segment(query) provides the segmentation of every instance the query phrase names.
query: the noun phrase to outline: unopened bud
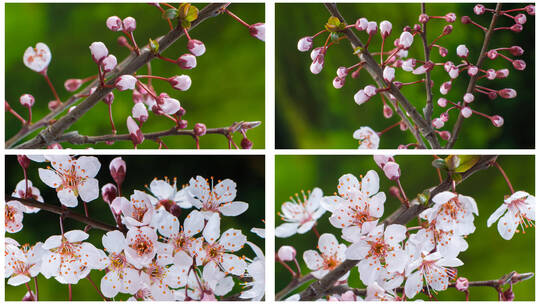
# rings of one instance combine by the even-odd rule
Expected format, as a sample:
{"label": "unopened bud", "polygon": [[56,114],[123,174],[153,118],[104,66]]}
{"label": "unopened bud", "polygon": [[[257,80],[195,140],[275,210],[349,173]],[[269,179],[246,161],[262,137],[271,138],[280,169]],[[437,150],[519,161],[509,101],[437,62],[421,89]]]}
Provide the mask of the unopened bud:
{"label": "unopened bud", "polygon": [[134,145],[138,145],[144,141],[144,136],[141,131],[139,127],[135,121],[131,116],[128,116],[127,121],[127,127],[131,138]]}
{"label": "unopened bud", "polygon": [[180,120],[178,124],[178,128],[180,129],[184,129],[187,128],[188,124],[188,121],[186,120]]}
{"label": "unopened bud", "polygon": [[19,100],[21,105],[25,107],[30,108],[34,105],[35,101],[34,97],[32,95],[28,94],[23,94],[20,98]]}
{"label": "unopened bud", "polygon": [[310,36],[306,36],[308,37],[304,37],[299,40],[297,46],[298,50],[302,52],[305,52],[311,49],[313,45],[313,38]]}
{"label": "unopened bud", "polygon": [[193,131],[195,136],[204,136],[206,133],[206,128],[205,124],[201,123],[196,123],[194,126]]}
{"label": "unopened bud", "polygon": [[121,185],[123,182],[125,178],[126,174],[126,162],[120,157],[116,157],[111,161],[109,166],[110,172],[111,175],[117,184],[117,185]]}
{"label": "unopened bud", "polygon": [[94,42],[89,46],[93,60],[98,64],[100,64],[103,59],[108,55],[108,50],[104,43],[102,42]]}
{"label": "unopened bud", "polygon": [[498,54],[497,50],[493,49],[487,52],[487,57],[492,60],[497,58]]}
{"label": "unopened bud", "polygon": [[360,18],[356,21],[355,25],[355,29],[359,31],[363,31],[367,29],[368,21],[366,18]]}
{"label": "unopened bud", "polygon": [[496,92],[498,93],[500,97],[507,99],[511,99],[516,97],[517,96],[517,92],[513,89],[509,88],[505,88],[498,91]]}
{"label": "unopened bud", "polygon": [[112,183],[108,183],[101,188],[101,193],[103,200],[109,204],[113,203],[112,202],[118,195],[117,187],[113,184]]}
{"label": "unopened bud", "polygon": [[458,46],[456,50],[457,55],[462,58],[467,58],[469,54],[469,51],[467,47],[463,44],[462,44]]}
{"label": "unopened bud", "polygon": [[471,22],[471,18],[468,16],[463,16],[461,17],[461,21],[463,24],[467,24]]}
{"label": "unopened bud", "polygon": [[430,18],[429,17],[427,14],[420,14],[419,17],[419,22],[423,24],[428,22]]}
{"label": "unopened bud", "polygon": [[443,127],[444,126],[444,122],[443,120],[439,118],[435,118],[434,120],[433,118],[432,125],[435,129],[439,129]]}
{"label": "unopened bud", "polygon": [[241,142],[241,145],[242,149],[252,149],[253,145],[253,142],[251,141],[246,137],[244,137]]}
{"label": "unopened bud", "polygon": [[477,4],[473,9],[473,10],[476,15],[481,15],[485,13],[485,6],[481,4]]}
{"label": "unopened bud", "polygon": [[388,119],[392,117],[393,113],[393,112],[392,108],[385,104],[384,103],[383,110],[383,116]]}
{"label": "unopened bud", "polygon": [[34,293],[32,292],[34,291],[27,291],[23,298],[22,297],[22,301],[37,301],[37,299]]}
{"label": "unopened bud", "polygon": [[101,65],[104,73],[110,72],[111,71],[115,68],[117,64],[117,60],[115,56],[113,55],[108,55],[108,56],[104,58],[101,62]]}
{"label": "unopened bud", "polygon": [[123,26],[122,21],[118,16],[110,16],[106,21],[106,26],[112,31],[121,31],[123,30]]}
{"label": "unopened bud", "polygon": [[251,36],[256,38],[264,42],[265,40],[265,23],[257,23],[249,26],[249,32]]}
{"label": "unopened bud", "polygon": [[399,179],[401,173],[399,165],[395,162],[388,162],[384,165],[383,170],[387,178],[394,181]]}
{"label": "unopened bud", "polygon": [[437,104],[441,107],[444,108],[446,107],[448,102],[447,99],[446,99],[442,97],[437,100]]}
{"label": "unopened bud", "polygon": [[334,88],[339,89],[343,87],[345,83],[345,78],[341,78],[338,76],[336,76],[333,81],[333,84]]}
{"label": "unopened bud", "polygon": [[534,5],[530,4],[532,5],[527,5],[525,8],[526,12],[530,15],[535,15],[535,5]]}
{"label": "unopened bud", "polygon": [[526,64],[525,61],[521,60],[514,60],[512,63],[513,67],[517,70],[521,70],[520,71],[525,69],[526,68]]}
{"label": "unopened bud", "polygon": [[474,95],[470,93],[466,93],[463,98],[463,101],[467,103],[472,103],[474,100]]}
{"label": "unopened bud", "polygon": [[30,159],[25,155],[17,155],[17,158],[18,162],[23,169],[25,170],[29,167],[30,161]]}
{"label": "unopened bud", "polygon": [[512,55],[515,56],[520,56],[524,54],[524,49],[519,46],[511,46],[509,50]]}
{"label": "unopened bud", "polygon": [[451,135],[452,134],[448,131],[442,131],[438,133],[441,138],[441,139],[446,140],[446,141],[450,139]]}
{"label": "unopened bud", "polygon": [[195,56],[191,54],[187,53],[182,55],[177,59],[177,64],[180,68],[185,69],[192,69],[196,67],[197,65],[197,61]]}
{"label": "unopened bud", "polygon": [[134,89],[137,82],[137,80],[134,76],[130,75],[123,75],[119,77],[118,77],[115,82],[115,86],[119,91],[132,90]]}
{"label": "unopened bud", "polygon": [[188,50],[194,55],[196,56],[200,56],[204,54],[206,50],[204,43],[199,40],[193,39],[192,39],[188,41],[187,46]]}
{"label": "unopened bud", "polygon": [[472,115],[472,111],[470,107],[469,107],[466,106],[461,109],[461,114],[464,118],[468,118]]}
{"label": "unopened bud", "polygon": [[172,87],[177,90],[183,91],[187,91],[190,87],[192,82],[190,77],[187,75],[179,75],[169,78],[168,80]]}
{"label": "unopened bud", "polygon": [[444,17],[445,21],[451,23],[455,22],[456,18],[457,18],[455,13],[449,12],[451,13],[447,13]]}
{"label": "unopened bud", "polygon": [[519,14],[515,16],[514,15],[514,20],[517,24],[521,24],[521,25],[526,23],[527,19],[526,15],[521,13]]}
{"label": "unopened bud", "polygon": [[296,255],[296,251],[294,247],[290,246],[281,246],[278,251],[277,255],[280,260],[285,262],[294,260]]}
{"label": "unopened bud", "polygon": [[502,79],[508,77],[509,75],[509,70],[505,68],[506,69],[501,69],[496,71],[496,78]]}
{"label": "unopened bud", "polygon": [[478,72],[479,70],[477,66],[470,65],[467,70],[468,75],[471,76],[475,76]]}
{"label": "unopened bud", "polygon": [[440,93],[443,95],[447,95],[450,90],[452,86],[452,85],[451,81],[446,81],[448,82],[444,82],[440,87]]}
{"label": "unopened bud", "polygon": [[132,17],[127,17],[123,19],[123,30],[127,32],[133,32],[136,28],[136,20]]}
{"label": "unopened bud", "polygon": [[500,127],[504,124],[504,120],[501,116],[497,115],[495,115],[490,118],[490,119],[492,123],[495,127]]}
{"label": "unopened bud", "polygon": [[448,50],[446,48],[442,47],[439,48],[439,53],[441,57],[446,57],[448,53]]}
{"label": "unopened bud", "polygon": [[505,301],[513,301],[515,298],[515,293],[514,295],[513,291],[511,286],[510,288],[503,292],[502,295],[502,300]]}
{"label": "unopened bud", "polygon": [[61,104],[62,103],[57,100],[53,100],[49,102],[48,105],[49,110],[53,111],[54,110],[58,108]]}
{"label": "unopened bud", "polygon": [[511,32],[512,31],[518,33],[522,31],[523,30],[523,26],[520,24],[515,24],[510,27]]}
{"label": "unopened bud", "polygon": [[80,88],[83,82],[81,79],[69,79],[65,81],[64,85],[65,89],[69,92],[73,92]]}
{"label": "unopened bud", "polygon": [[446,25],[443,29],[443,33],[444,35],[448,35],[452,32],[453,28],[453,26],[451,25]]}

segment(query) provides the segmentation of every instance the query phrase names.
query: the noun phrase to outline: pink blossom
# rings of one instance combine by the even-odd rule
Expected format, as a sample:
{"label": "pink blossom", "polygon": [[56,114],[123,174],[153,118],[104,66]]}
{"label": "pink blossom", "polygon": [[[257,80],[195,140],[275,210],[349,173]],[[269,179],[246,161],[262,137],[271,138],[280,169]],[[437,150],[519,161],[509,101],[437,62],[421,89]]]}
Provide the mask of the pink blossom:
{"label": "pink blossom", "polygon": [[470,64],[467,70],[469,76],[475,76],[478,72],[478,67],[471,65]]}
{"label": "pink blossom", "polygon": [[384,80],[388,83],[390,83],[394,80],[395,76],[395,69],[391,67],[387,66],[386,66],[383,71],[383,76]]}
{"label": "pink blossom", "polygon": [[473,10],[476,15],[481,15],[485,13],[485,6],[481,4],[477,4],[473,9]]}
{"label": "pink blossom", "polygon": [[294,247],[290,246],[281,246],[279,249],[277,254],[279,259],[286,262],[288,261],[292,261],[294,260],[296,255],[296,251]]}
{"label": "pink blossom", "polygon": [[190,87],[192,82],[191,83],[191,78],[187,75],[178,75],[172,77],[168,80],[172,87],[175,89],[183,91],[187,91]]}
{"label": "pink blossom", "polygon": [[450,90],[452,86],[452,82],[450,81],[446,81],[448,82],[444,82],[440,87],[440,93],[443,95],[447,95]]}
{"label": "pink blossom", "polygon": [[121,76],[116,79],[115,83],[115,87],[120,91],[131,90],[135,89],[135,86],[137,82],[137,78],[131,75],[126,75]]}
{"label": "pink blossom", "polygon": [[345,67],[339,67],[336,72],[337,76],[341,78],[345,78],[348,74],[348,69]]}
{"label": "pink blossom", "polygon": [[355,26],[356,30],[361,31],[363,31],[367,29],[368,24],[368,20],[365,18],[360,18],[356,21]]}
{"label": "pink blossom", "polygon": [[343,87],[345,83],[345,78],[341,78],[337,76],[336,76],[333,81],[333,84],[334,88],[339,89]]}
{"label": "pink blossom", "polygon": [[19,100],[21,105],[25,107],[30,108],[34,105],[35,101],[34,97],[32,95],[28,94],[23,94],[20,98]]}
{"label": "pink blossom", "polygon": [[456,14],[451,12],[452,13],[447,13],[444,17],[446,22],[452,23],[455,22],[456,18]]}
{"label": "pink blossom", "polygon": [[467,278],[461,277],[460,277],[456,279],[456,285],[455,285],[457,290],[463,292],[467,291],[469,286],[469,282]]}
{"label": "pink blossom", "polygon": [[313,45],[313,38],[310,36],[306,36],[308,37],[304,37],[299,40],[297,46],[298,50],[302,52],[305,52],[311,49]]}
{"label": "pink blossom", "polygon": [[123,27],[123,31],[128,32],[133,32],[136,28],[136,20],[132,17],[127,17],[122,20]]}
{"label": "pink blossom", "polygon": [[500,97],[507,99],[511,99],[516,97],[517,96],[517,92],[513,89],[509,88],[505,88],[498,91],[497,92]]}
{"label": "pink blossom", "polygon": [[324,53],[321,53],[314,59],[310,67],[310,71],[314,74],[318,74],[322,71],[324,64]]}
{"label": "pink blossom", "polygon": [[412,58],[411,58],[402,62],[401,68],[405,71],[410,72],[412,72],[414,69],[416,64],[416,60]]}
{"label": "pink blossom", "polygon": [[501,116],[497,115],[495,115],[490,118],[490,119],[492,123],[495,127],[500,127],[504,124],[504,120]]}
{"label": "pink blossom", "polygon": [[112,31],[121,31],[123,30],[123,26],[122,21],[118,16],[110,16],[106,21],[106,26]]}
{"label": "pink blossom", "polygon": [[131,116],[128,116],[127,121],[127,127],[131,138],[134,144],[134,145],[138,145],[144,141],[144,136],[136,122],[135,122]]}
{"label": "pink blossom", "polygon": [[531,223],[535,220],[535,197],[523,191],[517,191],[508,197],[504,199],[504,203],[488,218],[487,225],[489,227],[500,218],[498,225],[498,230],[503,239],[508,240],[512,239],[519,225],[523,231],[526,227],[533,226]]}
{"label": "pink blossom", "polygon": [[204,136],[206,133],[206,125],[202,123],[196,123],[194,126],[193,131],[195,136]]}
{"label": "pink blossom", "polygon": [[505,68],[506,69],[501,69],[496,71],[496,78],[503,79],[507,77],[508,77],[509,73],[509,70]]}
{"label": "pink blossom", "polygon": [[198,57],[204,54],[206,50],[204,43],[199,40],[194,39],[190,39],[188,42],[187,47],[190,52],[194,55]]}
{"label": "pink blossom", "polygon": [[372,21],[370,22],[368,22],[367,26],[366,31],[368,35],[374,35],[377,31],[378,27],[376,22]]}
{"label": "pink blossom", "polygon": [[520,71],[525,69],[526,68],[526,64],[525,61],[521,60],[514,60],[512,63],[512,64],[515,69]]}
{"label": "pink blossom", "polygon": [[379,26],[380,28],[381,36],[384,38],[388,37],[391,33],[392,29],[392,25],[389,21],[385,20],[381,22]]}
{"label": "pink blossom", "polygon": [[93,60],[98,64],[100,64],[103,59],[108,55],[108,50],[104,43],[102,42],[94,42],[89,46]]}
{"label": "pink blossom", "polygon": [[462,107],[460,112],[461,114],[464,118],[468,118],[472,115],[472,111],[470,107],[465,106],[463,107]]}
{"label": "pink blossom", "polygon": [[466,93],[463,98],[463,101],[466,103],[472,103],[474,100],[474,95],[470,93]]}
{"label": "pink blossom", "polygon": [[444,122],[443,120],[439,118],[435,118],[434,120],[433,118],[432,125],[435,129],[439,129],[443,127],[444,126]]}
{"label": "pink blossom", "polygon": [[65,81],[64,86],[67,91],[72,92],[77,91],[75,90],[79,89],[83,82],[81,79],[69,79]]}
{"label": "pink blossom", "polygon": [[365,126],[358,128],[353,134],[353,138],[359,141],[359,145],[358,149],[378,149],[380,140],[379,136],[374,130],[369,127]]}
{"label": "pink blossom", "polygon": [[456,50],[457,55],[462,58],[467,58],[469,54],[469,51],[467,47],[463,44],[462,44],[458,46]]}
{"label": "pink blossom", "polygon": [[116,157],[110,162],[109,167],[110,173],[116,183],[116,184],[121,185],[123,182],[125,178],[127,169],[126,166],[126,162],[120,157]]}
{"label": "pink blossom", "polygon": [[148,118],[148,112],[146,106],[142,103],[135,103],[135,104],[132,109],[132,114],[133,118],[140,122],[146,122]]}
{"label": "pink blossom", "polygon": [[113,55],[108,55],[108,56],[104,58],[101,62],[101,65],[103,69],[103,72],[106,73],[111,71],[115,68],[117,64],[117,60],[115,56]]}
{"label": "pink blossom", "polygon": [[245,212],[248,208],[248,203],[238,201],[234,201],[236,194],[236,183],[230,179],[226,179],[220,182],[216,185],[210,184],[207,180],[200,176],[195,177],[197,178],[191,178],[189,184],[187,191],[188,198],[195,208],[200,209],[205,216],[207,218],[214,213],[219,213],[225,216],[237,216]]}
{"label": "pink blossom", "polygon": [[249,26],[249,29],[250,35],[264,42],[265,40],[265,23],[257,23]]}
{"label": "pink blossom", "polygon": [[26,66],[32,70],[40,73],[46,71],[51,60],[52,55],[50,49],[46,44],[40,42],[34,47],[28,47],[25,51],[23,57],[23,61]]}
{"label": "pink blossom", "polygon": [[519,46],[511,46],[509,50],[512,55],[515,56],[520,56],[524,54],[524,50]]}
{"label": "pink blossom", "polygon": [[11,200],[6,203],[5,208],[5,226],[6,232],[13,233],[19,232],[23,227],[22,221],[24,216],[25,206],[17,201]]}
{"label": "pink blossom", "polygon": [[[308,268],[312,271],[311,273],[315,278],[320,279],[341,264],[345,259],[345,252],[347,248],[345,244],[339,244],[335,236],[329,233],[324,233],[319,237],[317,249],[318,247],[320,253],[314,250],[304,251],[303,258]],[[338,280],[346,280],[350,272],[348,272]]]}
{"label": "pink blossom", "polygon": [[412,44],[414,40],[414,36],[409,32],[405,31],[400,35],[398,46],[404,49],[409,49]]}
{"label": "pink blossom", "polygon": [[135,268],[140,269],[145,266],[149,266],[156,255],[158,243],[157,244],[158,237],[154,229],[146,226],[141,227],[134,227],[128,230],[126,237],[126,246],[124,250],[127,261],[132,264]]}
{"label": "pink blossom", "polygon": [[401,173],[399,164],[398,164],[395,162],[389,162],[385,164],[383,168],[383,171],[388,179],[394,181],[399,179]]}

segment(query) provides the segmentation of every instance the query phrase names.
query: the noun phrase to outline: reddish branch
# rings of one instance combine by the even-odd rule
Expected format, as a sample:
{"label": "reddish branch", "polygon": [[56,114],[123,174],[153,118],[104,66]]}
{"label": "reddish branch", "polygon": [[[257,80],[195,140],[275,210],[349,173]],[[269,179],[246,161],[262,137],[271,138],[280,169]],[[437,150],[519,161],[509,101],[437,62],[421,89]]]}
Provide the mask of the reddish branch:
{"label": "reddish branch", "polygon": [[[387,225],[394,224],[400,224],[404,225],[415,218],[424,210],[429,207],[432,197],[441,192],[450,190],[454,184],[450,175],[440,184],[425,190],[430,194],[428,204],[423,204],[418,198],[411,200],[409,208],[403,205],[384,220],[383,224]],[[360,261],[354,260],[345,260],[344,262],[319,280],[313,283],[300,293],[300,299],[303,301],[313,301],[320,298],[325,295],[330,288],[332,288],[339,279],[353,268]],[[489,168],[498,156],[481,156],[476,164],[464,173],[454,173],[461,175],[460,179],[454,183],[459,184],[464,181],[470,176],[479,171]]]}
{"label": "reddish branch", "polygon": [[[494,12],[492,18],[490,25],[488,29],[485,33],[484,40],[476,65],[480,70],[483,63],[487,57],[488,46],[494,31],[497,19],[501,11],[502,5],[501,3],[498,3]],[[450,138],[445,148],[450,150],[454,145],[456,141],[464,120],[465,118],[460,113],[457,120],[455,124]],[[475,88],[477,80],[478,80],[481,73],[477,73],[475,76],[471,76],[466,92],[472,94]]]}
{"label": "reddish branch", "polygon": [[[74,95],[57,110],[52,112],[37,123],[26,129],[22,129],[12,138],[6,142],[7,148],[11,147],[18,141],[33,131],[45,125],[50,125],[43,130],[34,138],[16,147],[20,149],[40,148],[56,141],[61,135],[66,130],[109,93],[113,90],[113,85],[117,77],[126,74],[132,74],[147,63],[156,57],[147,46],[141,50],[140,55],[132,54],[121,63],[118,66],[110,75],[105,87],[98,87],[94,93],[89,96],[73,110],[53,123],[52,119],[62,112],[80,98]],[[199,24],[209,18],[216,16],[219,12],[227,4],[219,3],[210,3],[201,10],[197,19],[191,23],[190,30],[194,28]],[[159,48],[159,52],[163,52],[173,43],[181,37],[185,35],[183,28],[179,25],[164,36],[158,39]],[[98,83],[94,81],[84,92],[89,92],[90,87]]]}
{"label": "reddish branch", "polygon": [[69,209],[65,209],[59,206],[43,203],[37,201],[33,199],[18,198],[11,196],[6,196],[6,201],[14,200],[19,202],[24,205],[30,207],[38,208],[52,213],[60,215],[64,218],[70,218],[77,221],[87,225],[93,228],[102,230],[107,231],[120,230],[120,228],[104,223],[74,212]]}

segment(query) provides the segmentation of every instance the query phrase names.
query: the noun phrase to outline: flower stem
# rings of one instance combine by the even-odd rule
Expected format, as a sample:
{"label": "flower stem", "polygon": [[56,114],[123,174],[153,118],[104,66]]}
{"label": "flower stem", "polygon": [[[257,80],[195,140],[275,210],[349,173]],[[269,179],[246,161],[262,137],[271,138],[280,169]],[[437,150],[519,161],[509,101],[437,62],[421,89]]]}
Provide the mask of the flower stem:
{"label": "flower stem", "polygon": [[35,293],[35,297],[36,301],[39,301],[39,293],[38,284],[37,277],[38,276],[34,277]]}
{"label": "flower stem", "polygon": [[508,186],[509,187],[512,194],[515,192],[509,179],[502,167],[495,161],[493,163],[496,168],[500,171]]}
{"label": "flower stem", "polygon": [[112,129],[112,132],[115,136],[117,132],[117,131],[115,127],[115,126],[112,114],[112,104],[108,104],[108,107],[109,117]]}
{"label": "flower stem", "polygon": [[163,77],[159,76],[151,75],[137,75],[136,77],[137,79],[142,78],[154,79],[158,79],[166,81],[169,81],[168,78]]}
{"label": "flower stem", "polygon": [[47,74],[46,69],[42,74],[46,80],[53,93],[53,94],[58,102],[61,103],[61,101],[50,79]]}
{"label": "flower stem", "polygon": [[94,288],[104,301],[108,301],[108,299],[104,296],[96,285],[91,278],[89,274],[86,278],[88,279]]}
{"label": "flower stem", "polygon": [[240,23],[244,26],[248,28],[251,26],[248,24],[240,18],[227,9],[224,9],[225,12],[234,19]]}
{"label": "flower stem", "polygon": [[409,208],[410,206],[409,201],[402,186],[400,182],[400,181],[399,177],[396,181],[400,190],[401,193],[405,201],[406,207]]}
{"label": "flower stem", "polygon": [[379,132],[378,131],[379,136],[396,127],[400,125],[401,121],[399,121],[395,123],[386,128]]}
{"label": "flower stem", "polygon": [[316,236],[318,240],[320,237],[320,235],[316,227],[316,225],[314,225],[313,227],[312,225],[312,230]]}
{"label": "flower stem", "polygon": [[27,123],[25,119],[21,116],[14,110],[11,107],[8,103],[9,102],[5,101],[5,106],[6,110],[16,117],[17,119],[21,121],[24,126]]}
{"label": "flower stem", "polygon": [[70,301],[72,301],[72,288],[71,284],[68,284],[68,294],[69,292],[68,299]]}

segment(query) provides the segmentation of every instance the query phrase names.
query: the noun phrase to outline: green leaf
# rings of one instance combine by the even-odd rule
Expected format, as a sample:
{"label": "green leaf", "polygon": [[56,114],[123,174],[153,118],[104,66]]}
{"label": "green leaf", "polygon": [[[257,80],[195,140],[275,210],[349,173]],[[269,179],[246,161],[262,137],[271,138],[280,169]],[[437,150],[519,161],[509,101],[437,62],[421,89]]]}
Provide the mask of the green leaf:
{"label": "green leaf", "polygon": [[440,159],[436,159],[432,161],[432,163],[433,167],[441,169],[442,168],[446,168],[447,166],[446,162],[445,161],[445,160],[438,158]]}
{"label": "green leaf", "polygon": [[162,17],[164,19],[176,19],[174,18],[178,17],[178,10],[176,9],[171,9],[173,8],[169,9],[168,9],[163,12]]}
{"label": "green leaf", "polygon": [[345,24],[340,21],[337,17],[331,16],[325,26],[326,29],[330,32],[336,32],[341,31],[345,28]]}
{"label": "green leaf", "polygon": [[184,20],[181,21],[181,26],[186,29],[189,29],[191,26],[191,22],[188,21],[184,19]]}
{"label": "green leaf", "polygon": [[359,54],[363,51],[363,48],[359,46],[355,48],[354,47],[354,52],[352,53],[356,55]]}
{"label": "green leaf", "polygon": [[449,155],[445,160],[446,163],[448,168],[452,171],[457,173],[461,173],[465,172],[474,166],[478,161],[480,157],[476,155]]}
{"label": "green leaf", "polygon": [[186,20],[190,22],[191,22],[195,21],[198,17],[198,15],[199,11],[197,7],[193,6],[189,6],[185,19]]}
{"label": "green leaf", "polygon": [[149,39],[149,44],[151,52],[156,55],[159,53],[159,43],[155,40]]}

